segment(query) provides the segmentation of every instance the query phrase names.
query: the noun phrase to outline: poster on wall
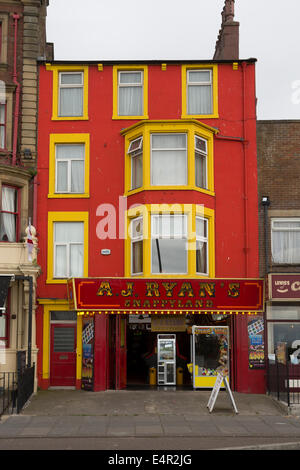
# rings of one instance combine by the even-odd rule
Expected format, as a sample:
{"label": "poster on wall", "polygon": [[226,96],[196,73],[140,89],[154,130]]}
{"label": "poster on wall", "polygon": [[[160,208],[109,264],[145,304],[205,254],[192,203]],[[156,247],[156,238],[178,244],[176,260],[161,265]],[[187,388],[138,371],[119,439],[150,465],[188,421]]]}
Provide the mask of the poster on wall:
{"label": "poster on wall", "polygon": [[93,380],[94,358],[94,318],[83,318],[82,321],[82,373],[81,388],[85,390],[93,390]]}
{"label": "poster on wall", "polygon": [[260,369],[265,367],[265,359],[264,336],[264,322],[263,318],[257,318],[253,320],[248,319],[248,340],[249,362],[249,369]]}

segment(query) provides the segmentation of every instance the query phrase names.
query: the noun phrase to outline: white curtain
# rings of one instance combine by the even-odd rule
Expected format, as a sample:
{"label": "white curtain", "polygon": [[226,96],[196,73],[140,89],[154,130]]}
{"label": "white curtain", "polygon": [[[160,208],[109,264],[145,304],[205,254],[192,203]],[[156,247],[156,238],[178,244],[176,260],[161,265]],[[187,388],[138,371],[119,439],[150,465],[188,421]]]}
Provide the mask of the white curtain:
{"label": "white curtain", "polygon": [[[0,240],[3,240],[12,242],[16,241],[16,218],[15,214],[2,213],[1,215],[0,238]],[[2,186],[2,211],[12,212],[12,213],[16,211],[16,190],[13,188]]]}
{"label": "white curtain", "polygon": [[[274,263],[282,263],[291,264],[300,263],[300,231],[272,231],[272,257]],[[287,225],[285,222],[285,226]]]}
{"label": "white curtain", "polygon": [[84,227],[82,222],[56,222],[54,230],[55,258],[55,263],[54,276],[59,278],[72,277],[79,277],[83,275],[83,263]]}
{"label": "white curtain", "polygon": [[130,73],[126,72],[119,72],[119,85],[118,108],[118,114],[121,116],[139,116],[143,115],[143,95],[142,76],[142,72],[134,72]]}
{"label": "white curtain", "polygon": [[59,108],[59,116],[83,116],[83,73],[60,73],[60,85]]}
{"label": "white curtain", "polygon": [[56,147],[56,191],[59,192],[84,193],[84,170],[85,146],[82,144],[58,144]]}
{"label": "white curtain", "polygon": [[187,185],[187,159],[186,138],[186,134],[161,134],[157,135],[152,135],[152,142],[151,177],[152,185],[165,185],[169,186],[174,185]]}
{"label": "white curtain", "polygon": [[188,87],[188,114],[194,115],[211,114],[212,112],[212,98],[211,85],[193,85]]}
{"label": "white curtain", "polygon": [[5,147],[5,117],[6,109],[5,104],[0,103],[0,142],[0,146],[3,150]]}

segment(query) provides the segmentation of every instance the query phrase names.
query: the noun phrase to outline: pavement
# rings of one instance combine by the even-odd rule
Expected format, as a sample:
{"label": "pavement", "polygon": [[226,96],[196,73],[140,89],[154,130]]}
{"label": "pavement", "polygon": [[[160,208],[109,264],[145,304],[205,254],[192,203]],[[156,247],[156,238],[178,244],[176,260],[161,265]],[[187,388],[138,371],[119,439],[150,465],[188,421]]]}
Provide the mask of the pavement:
{"label": "pavement", "polygon": [[206,390],[178,390],[166,388],[142,389],[110,390],[99,392],[63,389],[40,391],[33,395],[20,414],[5,415],[0,418],[0,450],[43,449],[81,449],[130,450],[128,449],[175,450],[295,450],[300,449],[300,416],[288,414],[288,409],[268,395],[254,395],[232,392],[238,413],[234,409],[226,391],[220,390],[211,413],[207,407],[211,392]]}

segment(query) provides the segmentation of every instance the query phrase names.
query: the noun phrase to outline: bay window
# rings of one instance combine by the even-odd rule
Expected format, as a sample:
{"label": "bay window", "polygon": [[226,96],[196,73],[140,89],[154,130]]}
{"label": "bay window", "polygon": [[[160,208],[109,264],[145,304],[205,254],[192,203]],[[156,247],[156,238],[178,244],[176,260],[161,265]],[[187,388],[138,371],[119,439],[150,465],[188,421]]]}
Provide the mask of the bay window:
{"label": "bay window", "polygon": [[273,219],[271,223],[272,259],[273,263],[284,264],[300,264],[300,219],[294,218],[282,218],[280,219]]}
{"label": "bay window", "polygon": [[199,274],[208,274],[208,220],[204,218],[200,217],[196,217],[196,272]]}
{"label": "bay window", "polygon": [[187,273],[188,269],[187,262],[187,215],[152,215],[151,220],[151,270],[152,274],[168,273],[172,274],[176,273],[181,274]]}
{"label": "bay window", "polygon": [[187,135],[178,133],[170,134],[151,134],[151,182],[153,186],[158,186],[187,185]]}
{"label": "bay window", "polygon": [[136,189],[142,187],[143,183],[143,137],[140,137],[132,141],[131,140],[128,150],[128,154],[131,159],[131,189]]}
{"label": "bay window", "polygon": [[143,274],[143,217],[137,217],[131,221],[131,251],[132,255],[131,260],[131,274]]}
{"label": "bay window", "polygon": [[1,194],[1,200],[0,223],[0,241],[4,241],[15,242],[17,238],[17,232],[18,210],[18,189],[12,186],[8,186],[2,185]]}

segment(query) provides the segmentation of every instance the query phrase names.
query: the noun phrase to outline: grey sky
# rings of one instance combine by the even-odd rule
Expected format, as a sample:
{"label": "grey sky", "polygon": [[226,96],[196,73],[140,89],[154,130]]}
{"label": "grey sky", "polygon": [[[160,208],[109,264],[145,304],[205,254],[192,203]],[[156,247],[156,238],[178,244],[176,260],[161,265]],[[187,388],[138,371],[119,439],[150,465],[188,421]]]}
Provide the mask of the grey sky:
{"label": "grey sky", "polygon": [[[209,59],[213,57],[214,49],[221,23],[221,13],[225,0],[84,0],[50,0],[47,21],[47,40],[55,44],[55,60],[126,60]],[[254,57],[258,59],[256,76],[259,119],[300,119],[300,61],[298,50],[300,0],[236,0],[236,12],[235,19],[240,22],[240,58]]]}

